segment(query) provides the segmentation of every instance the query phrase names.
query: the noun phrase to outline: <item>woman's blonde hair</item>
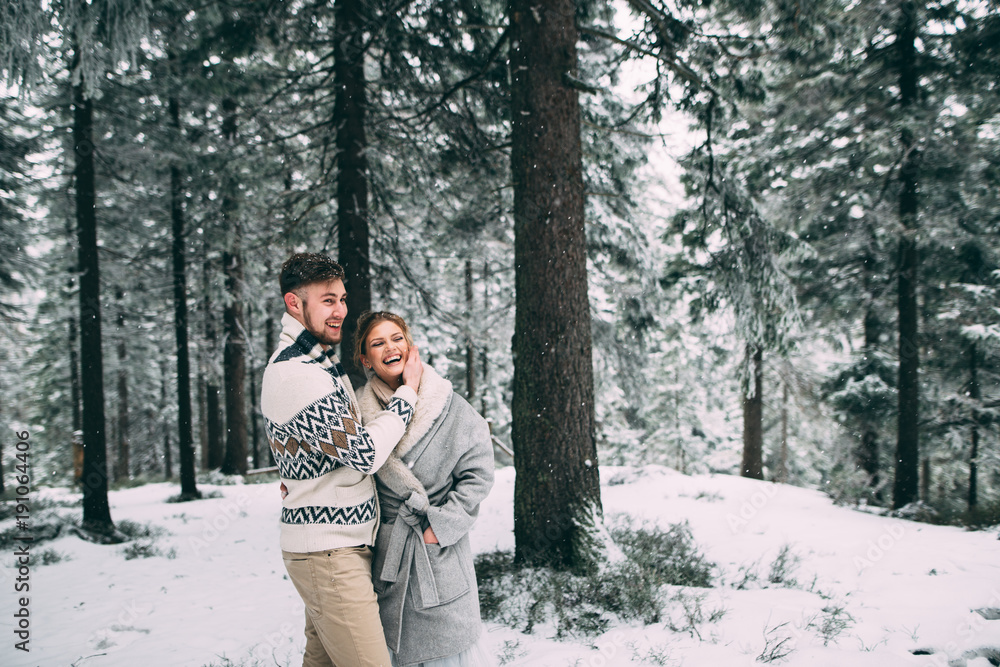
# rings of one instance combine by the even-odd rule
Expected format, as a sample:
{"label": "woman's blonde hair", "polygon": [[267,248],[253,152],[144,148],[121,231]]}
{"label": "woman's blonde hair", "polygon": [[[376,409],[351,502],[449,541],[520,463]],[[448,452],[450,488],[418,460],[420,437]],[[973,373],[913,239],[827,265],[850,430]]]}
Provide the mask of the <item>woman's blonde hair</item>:
{"label": "woman's blonde hair", "polygon": [[382,322],[388,321],[394,323],[400,328],[409,347],[414,345],[408,326],[402,317],[394,313],[386,311],[365,311],[358,318],[354,342],[353,359],[357,368],[363,368],[362,357],[367,351],[367,338],[375,326]]}

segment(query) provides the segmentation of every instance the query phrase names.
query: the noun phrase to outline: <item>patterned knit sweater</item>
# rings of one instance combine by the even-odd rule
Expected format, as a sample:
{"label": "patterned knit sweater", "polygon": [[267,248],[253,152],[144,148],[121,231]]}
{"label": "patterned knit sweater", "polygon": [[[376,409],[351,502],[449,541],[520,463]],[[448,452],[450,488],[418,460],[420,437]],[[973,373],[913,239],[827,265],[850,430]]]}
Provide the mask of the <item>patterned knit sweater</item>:
{"label": "patterned knit sweater", "polygon": [[271,358],[263,376],[261,402],[268,441],[288,492],[282,506],[280,546],[283,551],[303,553],[357,545],[372,545],[378,525],[379,511],[372,474],[380,468],[404,433],[417,399],[416,392],[405,386],[396,391],[385,410],[363,427],[352,386],[332,349],[326,349],[294,318],[286,313],[282,319],[282,330],[278,349]]}

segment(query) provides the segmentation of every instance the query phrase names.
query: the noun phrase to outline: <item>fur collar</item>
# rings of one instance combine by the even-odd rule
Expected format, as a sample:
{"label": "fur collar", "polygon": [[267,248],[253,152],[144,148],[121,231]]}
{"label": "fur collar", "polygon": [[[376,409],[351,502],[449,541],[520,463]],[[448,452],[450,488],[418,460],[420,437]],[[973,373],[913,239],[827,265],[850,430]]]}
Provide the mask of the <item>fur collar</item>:
{"label": "fur collar", "polygon": [[[395,448],[394,453],[401,458],[426,434],[442,412],[453,391],[452,383],[438,374],[431,366],[424,364],[420,385],[417,394],[418,400],[414,410],[414,415],[404,435]],[[362,391],[359,402],[364,420],[370,419],[385,408],[379,398],[379,392],[389,397],[393,393],[386,384],[376,376],[372,376]]]}

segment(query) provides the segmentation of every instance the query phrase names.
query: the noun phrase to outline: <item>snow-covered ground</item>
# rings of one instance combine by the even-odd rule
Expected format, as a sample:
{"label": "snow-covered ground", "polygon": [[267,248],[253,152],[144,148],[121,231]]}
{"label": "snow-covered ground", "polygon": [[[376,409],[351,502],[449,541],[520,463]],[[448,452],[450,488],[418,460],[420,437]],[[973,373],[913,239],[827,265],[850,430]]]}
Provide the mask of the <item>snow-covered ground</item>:
{"label": "snow-covered ground", "polygon": [[[487,640],[495,655],[507,665],[681,665],[691,667],[755,665],[761,655],[789,652],[778,664],[804,667],[997,665],[1000,657],[1000,623],[988,609],[1000,609],[1000,543],[996,530],[977,532],[908,522],[836,506],[820,492],[727,476],[685,476],[663,467],[602,468],[604,512],[668,525],[687,520],[698,546],[719,566],[721,584],[715,589],[669,590],[665,621],[651,626],[613,622],[600,637],[556,641],[553,627],[538,626],[531,635],[489,623]],[[219,664],[299,665],[301,660],[303,611],[300,600],[285,576],[277,543],[278,492],[274,485],[201,486],[202,492],[217,491],[223,496],[182,505],[163,502],[179,490],[173,485],[156,484],[111,493],[112,517],[161,526],[169,532],[154,543],[166,556],[126,560],[122,546],[98,546],[69,535],[32,550],[54,549],[68,558],[46,566],[34,561],[30,568],[30,653],[16,650],[15,616],[22,594],[14,591],[17,573],[12,553],[0,554],[0,661],[1,665],[172,666]],[[504,468],[471,537],[477,552],[512,548],[513,468]],[[768,583],[773,564],[783,553],[793,586]]]}

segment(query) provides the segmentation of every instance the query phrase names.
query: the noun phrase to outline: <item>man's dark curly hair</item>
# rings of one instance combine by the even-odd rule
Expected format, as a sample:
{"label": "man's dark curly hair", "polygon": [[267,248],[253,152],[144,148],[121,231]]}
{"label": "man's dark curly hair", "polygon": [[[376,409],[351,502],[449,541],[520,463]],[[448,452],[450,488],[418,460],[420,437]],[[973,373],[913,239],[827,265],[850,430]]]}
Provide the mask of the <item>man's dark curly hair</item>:
{"label": "man's dark curly hair", "polygon": [[336,279],[345,280],[345,273],[342,267],[326,255],[315,253],[296,253],[287,259],[282,266],[279,278],[279,282],[282,296],[290,292],[296,292],[301,288],[316,283],[324,283]]}

